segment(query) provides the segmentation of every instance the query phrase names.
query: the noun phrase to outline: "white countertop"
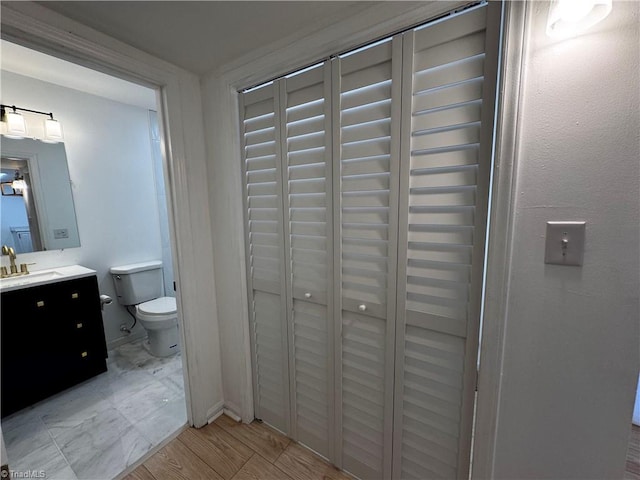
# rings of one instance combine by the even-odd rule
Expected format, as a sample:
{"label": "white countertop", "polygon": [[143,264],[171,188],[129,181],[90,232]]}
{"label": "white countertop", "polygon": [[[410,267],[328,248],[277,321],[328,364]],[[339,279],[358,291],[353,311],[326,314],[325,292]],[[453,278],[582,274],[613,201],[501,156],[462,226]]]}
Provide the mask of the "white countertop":
{"label": "white countertop", "polygon": [[0,279],[0,292],[5,292],[19,289],[65,281],[95,275],[97,271],[78,265],[56,267],[44,270],[33,271],[26,275]]}

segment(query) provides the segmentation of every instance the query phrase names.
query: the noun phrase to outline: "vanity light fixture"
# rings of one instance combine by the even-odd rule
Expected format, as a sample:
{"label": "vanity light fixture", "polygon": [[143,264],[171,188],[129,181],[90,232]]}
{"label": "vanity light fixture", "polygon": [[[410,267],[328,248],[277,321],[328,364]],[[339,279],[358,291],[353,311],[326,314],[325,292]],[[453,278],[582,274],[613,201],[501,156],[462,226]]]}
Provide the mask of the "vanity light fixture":
{"label": "vanity light fixture", "polygon": [[51,112],[45,112],[13,106],[4,105],[0,105],[1,111],[1,117],[2,121],[7,123],[7,127],[4,133],[7,137],[14,138],[24,138],[27,134],[27,129],[25,119],[18,111],[27,112],[40,115],[44,115],[48,117],[44,122],[44,136],[41,140],[48,143],[58,143],[63,141],[62,127],[59,121],[55,120]]}
{"label": "vanity light fixture", "polygon": [[549,37],[566,38],[581,33],[590,28],[608,16],[612,9],[612,0],[552,0],[549,10],[546,33]]}
{"label": "vanity light fixture", "polygon": [[19,170],[16,170],[15,173],[14,179],[11,185],[11,186],[14,190],[18,191],[18,194],[21,194],[23,190],[27,188],[27,185],[25,181],[23,176],[21,176]]}
{"label": "vanity light fixture", "polygon": [[53,118],[52,113],[50,118],[45,120],[44,125],[44,129],[45,135],[43,141],[49,143],[59,143],[63,141],[62,127],[59,121],[54,119]]}
{"label": "vanity light fixture", "polygon": [[8,112],[4,109],[9,108],[2,105],[0,114],[1,120],[7,124],[5,135],[10,138],[15,138],[19,139],[25,137],[27,133],[26,123],[24,117],[16,111],[17,107],[12,107],[13,111]]}

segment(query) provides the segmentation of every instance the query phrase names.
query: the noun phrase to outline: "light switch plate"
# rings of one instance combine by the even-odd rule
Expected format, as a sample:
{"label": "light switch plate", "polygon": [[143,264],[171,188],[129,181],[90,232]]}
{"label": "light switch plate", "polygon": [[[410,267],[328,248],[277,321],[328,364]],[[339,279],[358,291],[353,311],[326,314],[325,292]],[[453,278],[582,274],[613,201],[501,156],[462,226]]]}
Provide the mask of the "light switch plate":
{"label": "light switch plate", "polygon": [[586,222],[582,221],[561,222],[557,221],[547,222],[546,233],[545,258],[545,263],[570,266],[581,266],[583,263],[585,240]]}

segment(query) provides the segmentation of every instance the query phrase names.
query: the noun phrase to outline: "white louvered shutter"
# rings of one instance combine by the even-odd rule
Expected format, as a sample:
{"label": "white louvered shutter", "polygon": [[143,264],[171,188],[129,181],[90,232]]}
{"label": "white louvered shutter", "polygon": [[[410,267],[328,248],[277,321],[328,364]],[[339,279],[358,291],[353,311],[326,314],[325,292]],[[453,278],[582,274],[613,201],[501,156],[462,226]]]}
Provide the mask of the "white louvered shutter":
{"label": "white louvered shutter", "polygon": [[288,215],[285,225],[285,243],[290,315],[289,341],[290,345],[292,437],[326,457],[330,456],[330,439],[333,433],[333,370],[332,366],[333,348],[329,341],[333,336],[331,304],[332,290],[332,206],[330,84],[330,64],[326,63],[293,76],[280,80],[282,117],[285,127],[282,131],[283,139],[285,186],[285,211]]}
{"label": "white louvered shutter", "polygon": [[280,132],[277,88],[274,83],[240,95],[242,147],[246,213],[247,252],[252,350],[254,370],[254,397],[256,416],[284,432],[289,432],[289,374],[288,369],[285,276],[283,269],[283,217],[280,152]]}
{"label": "white louvered shutter", "polygon": [[393,346],[395,301],[397,218],[400,106],[401,40],[396,38],[333,61],[333,84],[335,151],[334,163],[340,167],[334,175],[340,205],[334,208],[340,251],[336,253],[336,296],[342,304],[336,307],[337,327],[337,396],[336,407],[338,439],[341,454],[338,459],[342,468],[363,479],[389,477],[391,472],[391,443],[393,384]]}
{"label": "white louvered shutter", "polygon": [[491,160],[500,23],[499,1],[471,7],[423,26],[240,94],[243,173],[245,177],[247,253],[254,391],[256,415],[360,479],[464,478],[468,477]]}
{"label": "white louvered shutter", "polygon": [[467,478],[468,474],[475,382],[487,206],[491,162],[498,24],[494,23],[487,29],[488,18],[495,22],[497,6],[483,5],[405,34],[403,68],[403,114],[399,244],[394,443],[394,478],[411,479],[440,478]]}

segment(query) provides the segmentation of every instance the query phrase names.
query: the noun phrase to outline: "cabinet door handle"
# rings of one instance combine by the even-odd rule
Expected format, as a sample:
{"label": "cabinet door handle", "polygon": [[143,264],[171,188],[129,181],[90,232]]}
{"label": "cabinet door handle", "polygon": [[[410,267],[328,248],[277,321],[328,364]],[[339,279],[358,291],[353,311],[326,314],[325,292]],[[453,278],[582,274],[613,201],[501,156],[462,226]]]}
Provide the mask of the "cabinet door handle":
{"label": "cabinet door handle", "polygon": [[73,299],[77,299],[79,296],[79,294],[75,292],[73,294],[72,292],[71,298]]}
{"label": "cabinet door handle", "polygon": [[43,307],[45,304],[45,302],[43,301],[37,301],[36,303],[37,307]]}
{"label": "cabinet door handle", "polygon": [[306,299],[310,299],[312,296],[313,295],[309,292],[306,292],[304,295],[304,296]]}
{"label": "cabinet door handle", "polygon": [[88,352],[86,351],[85,351],[81,353],[81,357],[84,358],[88,356]]}
{"label": "cabinet door handle", "polygon": [[358,310],[361,312],[365,312],[367,309],[366,305],[364,304],[362,304],[358,306]]}

